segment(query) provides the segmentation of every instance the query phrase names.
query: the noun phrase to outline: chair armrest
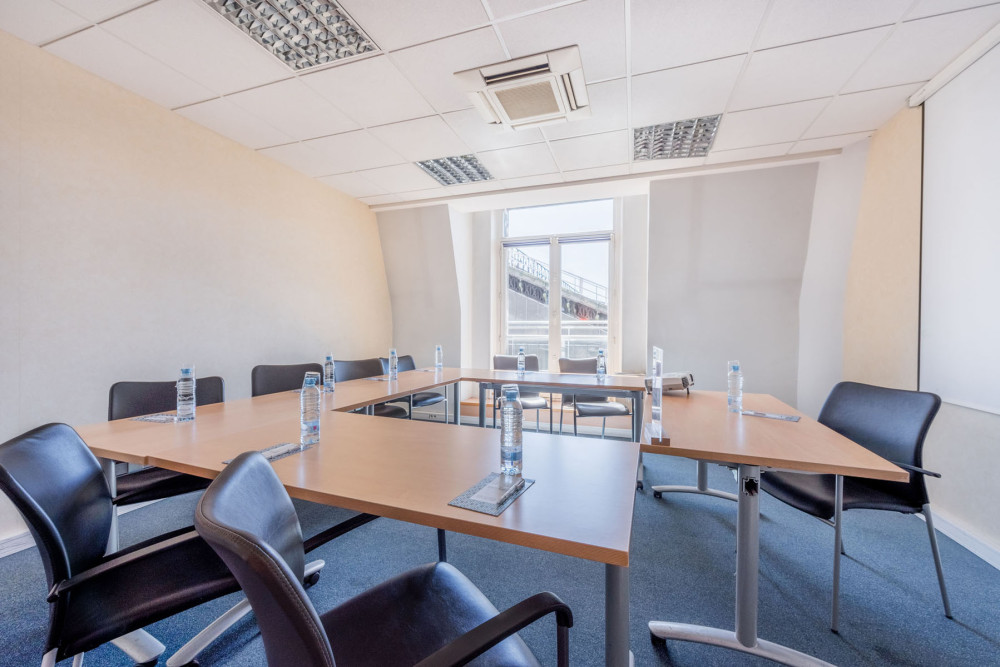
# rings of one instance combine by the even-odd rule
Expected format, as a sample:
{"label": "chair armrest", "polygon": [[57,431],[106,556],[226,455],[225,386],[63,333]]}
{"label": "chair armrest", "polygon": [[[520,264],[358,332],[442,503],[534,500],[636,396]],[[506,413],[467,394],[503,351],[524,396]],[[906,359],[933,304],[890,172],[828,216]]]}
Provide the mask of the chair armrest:
{"label": "chair armrest", "polygon": [[331,527],[304,541],[304,551],[307,553],[321,546],[334,539],[343,535],[380,517],[376,515],[366,514],[359,514]]}
{"label": "chair armrest", "polygon": [[465,664],[535,621],[551,613],[556,613],[558,637],[558,663],[560,667],[568,665],[568,629],[574,624],[571,609],[551,592],[543,592],[528,598],[470,630],[418,663],[417,667],[442,667]]}
{"label": "chair armrest", "polygon": [[943,476],[941,474],[918,467],[907,464],[896,462],[891,462],[895,465],[908,471],[930,476],[937,478],[941,478]]}
{"label": "chair armrest", "polygon": [[193,528],[165,540],[159,541],[142,548],[136,549],[111,558],[70,578],[55,583],[50,590],[47,599],[49,603],[55,602],[61,594],[93,579],[129,565],[145,558],[154,553],[168,549],[189,541],[201,539]]}

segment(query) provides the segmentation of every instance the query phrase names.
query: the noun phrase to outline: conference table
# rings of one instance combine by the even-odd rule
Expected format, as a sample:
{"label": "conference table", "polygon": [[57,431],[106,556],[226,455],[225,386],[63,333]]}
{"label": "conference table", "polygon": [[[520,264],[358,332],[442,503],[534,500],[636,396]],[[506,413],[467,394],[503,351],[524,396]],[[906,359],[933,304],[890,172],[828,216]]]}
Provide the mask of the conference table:
{"label": "conference table", "polygon": [[677,487],[673,489],[700,492],[725,498],[730,495],[704,488],[701,469],[706,461],[726,465],[737,469],[737,553],[735,631],[675,622],[650,621],[649,630],[656,637],[715,645],[756,655],[789,665],[828,665],[821,660],[787,647],[760,639],[757,634],[759,555],[759,497],[761,468],[809,473],[848,476],[903,482],[909,480],[909,473],[771,396],[763,394],[743,394],[743,408],[773,415],[799,416],[798,422],[728,412],[726,392],[694,391],[689,394],[664,393],[662,404],[662,431],[651,428],[649,417],[644,424],[641,452],[691,458],[699,462],[699,484],[697,488]]}
{"label": "conference table", "polygon": [[[497,518],[447,504],[499,467],[499,436],[497,431],[424,421],[378,418],[350,412],[438,387],[454,386],[456,421],[459,410],[458,382],[507,381],[491,372],[447,369],[403,371],[395,381],[379,378],[337,383],[334,394],[323,394],[320,444],[272,462],[274,469],[292,497],[422,525],[460,533],[599,562],[605,564],[605,664],[629,665],[629,553],[639,444],[525,432],[523,476],[536,482]],[[213,479],[233,457],[246,450],[264,450],[277,444],[299,441],[299,396],[296,390],[198,407],[194,422],[160,423],[127,419],[81,427],[76,430],[102,463],[114,492],[114,460],[150,465]]]}

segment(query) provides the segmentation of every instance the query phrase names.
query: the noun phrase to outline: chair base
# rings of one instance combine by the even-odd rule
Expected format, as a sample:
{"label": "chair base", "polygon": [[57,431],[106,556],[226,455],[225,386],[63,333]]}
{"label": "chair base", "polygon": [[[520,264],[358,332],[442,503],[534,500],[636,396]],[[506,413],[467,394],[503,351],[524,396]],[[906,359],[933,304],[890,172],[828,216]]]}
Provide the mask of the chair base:
{"label": "chair base", "polygon": [[688,493],[699,494],[734,501],[739,501],[735,494],[709,488],[707,476],[708,474],[708,464],[704,461],[697,461],[697,486],[679,485],[657,485],[651,487],[655,498],[661,498],[663,493]]}
{"label": "chair base", "polygon": [[738,641],[735,632],[716,628],[689,624],[657,621],[652,621],[648,624],[651,635],[662,640],[670,639],[711,645],[738,651],[765,658],[781,664],[797,667],[832,667],[829,663],[790,648],[764,640],[758,639],[753,646],[746,646]]}

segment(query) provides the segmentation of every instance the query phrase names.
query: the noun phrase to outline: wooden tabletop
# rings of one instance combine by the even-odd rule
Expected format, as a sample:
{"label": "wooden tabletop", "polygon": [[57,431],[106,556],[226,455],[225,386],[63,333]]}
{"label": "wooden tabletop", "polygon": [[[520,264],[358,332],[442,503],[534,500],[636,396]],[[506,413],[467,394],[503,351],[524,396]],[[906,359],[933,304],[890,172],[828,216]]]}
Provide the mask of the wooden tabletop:
{"label": "wooden tabletop", "polygon": [[[773,397],[765,394],[743,394],[743,409],[779,414],[797,415],[801,420],[794,422],[744,415],[727,412],[727,392],[691,391],[690,395],[677,393],[663,395],[663,428],[667,437],[664,444],[651,444],[645,427],[641,447],[644,452],[726,463],[755,465],[775,469],[843,475],[904,482],[909,479],[909,473]],[[651,396],[646,396],[645,421],[649,421]]]}

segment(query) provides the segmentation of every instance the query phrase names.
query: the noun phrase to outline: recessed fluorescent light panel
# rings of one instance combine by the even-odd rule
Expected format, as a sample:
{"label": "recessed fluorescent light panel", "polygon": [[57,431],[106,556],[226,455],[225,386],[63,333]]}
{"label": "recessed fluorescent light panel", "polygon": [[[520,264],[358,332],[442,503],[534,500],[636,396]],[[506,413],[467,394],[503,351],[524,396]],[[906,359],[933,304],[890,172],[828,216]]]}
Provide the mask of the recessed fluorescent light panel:
{"label": "recessed fluorescent light panel", "polygon": [[294,70],[300,70],[373,51],[378,48],[337,3],[323,0],[204,0],[207,4]]}
{"label": "recessed fluorescent light panel", "polygon": [[463,155],[422,161],[415,163],[444,186],[491,180],[494,178],[474,155]]}
{"label": "recessed fluorescent light panel", "polygon": [[673,158],[701,157],[707,155],[713,143],[721,115],[722,114],[638,128],[634,130],[634,160],[653,160]]}

